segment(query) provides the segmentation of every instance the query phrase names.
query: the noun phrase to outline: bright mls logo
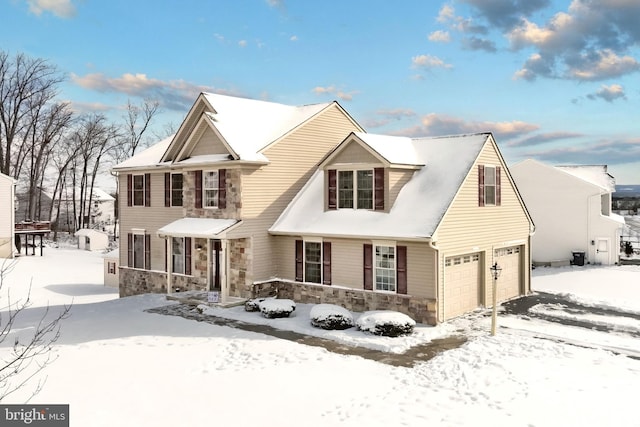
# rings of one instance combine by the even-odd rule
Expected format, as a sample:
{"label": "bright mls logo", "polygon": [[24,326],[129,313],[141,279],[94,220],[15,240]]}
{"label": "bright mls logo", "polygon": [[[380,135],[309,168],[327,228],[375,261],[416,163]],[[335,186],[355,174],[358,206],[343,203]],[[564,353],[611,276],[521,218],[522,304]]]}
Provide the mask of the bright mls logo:
{"label": "bright mls logo", "polygon": [[27,425],[31,426],[50,427],[69,427],[69,405],[0,405],[0,426],[23,426]]}

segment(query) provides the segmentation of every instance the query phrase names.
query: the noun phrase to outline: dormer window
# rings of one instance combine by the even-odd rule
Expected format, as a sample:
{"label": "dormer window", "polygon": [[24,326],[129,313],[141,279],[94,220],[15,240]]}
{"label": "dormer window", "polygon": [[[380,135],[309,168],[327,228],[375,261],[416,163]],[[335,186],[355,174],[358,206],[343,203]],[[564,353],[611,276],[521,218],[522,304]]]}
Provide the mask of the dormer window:
{"label": "dormer window", "polygon": [[347,209],[384,210],[384,168],[377,168],[373,169],[339,170],[328,170],[328,209]]}

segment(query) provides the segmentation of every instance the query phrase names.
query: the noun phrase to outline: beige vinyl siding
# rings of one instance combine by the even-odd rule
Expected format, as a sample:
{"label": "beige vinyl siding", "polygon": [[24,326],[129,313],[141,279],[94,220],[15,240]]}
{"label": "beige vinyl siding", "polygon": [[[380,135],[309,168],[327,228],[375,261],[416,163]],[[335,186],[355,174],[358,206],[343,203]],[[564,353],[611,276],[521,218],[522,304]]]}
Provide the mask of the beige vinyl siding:
{"label": "beige vinyl siding", "polygon": [[263,153],[270,163],[255,170],[243,170],[242,183],[242,226],[229,233],[228,238],[252,236],[253,277],[246,280],[263,280],[274,276],[275,270],[272,258],[272,238],[267,231],[311,176],[322,157],[341,142],[350,132],[361,130],[334,104],[312,118],[278,142],[265,149]]}
{"label": "beige vinyl siding", "polygon": [[354,163],[365,164],[379,164],[382,166],[380,160],[373,155],[366,149],[357,142],[352,140],[345,145],[336,155],[326,167],[329,168],[333,165],[342,164],[350,164]]}
{"label": "beige vinyl siding", "polygon": [[[331,259],[332,285],[359,289],[363,289],[363,245],[367,243],[372,244],[371,240],[353,239],[325,238],[324,241],[331,242]],[[396,246],[407,246],[407,286],[408,294],[415,297],[435,298],[436,288],[434,275],[436,263],[436,252],[424,243],[407,242],[397,241]],[[290,280],[295,280],[295,241],[303,237],[283,236],[277,236],[274,246],[274,254],[277,259],[277,277]]]}
{"label": "beige vinyl siding", "polygon": [[[527,243],[522,250],[524,260],[528,259],[528,244],[530,224],[524,209],[508,176],[506,166],[502,164],[493,142],[489,141],[484,147],[434,234],[434,239],[440,252],[440,277],[444,277],[443,257],[479,252],[484,253],[484,265],[482,269],[485,290],[490,287],[491,273],[489,269],[493,261],[493,250],[498,247],[515,246],[516,242]],[[486,165],[501,166],[501,206],[478,206],[478,165]],[[527,270],[523,272],[526,292],[529,288],[529,276]],[[439,308],[441,315],[444,308],[444,300],[440,297]],[[443,295],[444,280],[441,280],[439,294]]]}
{"label": "beige vinyl siding", "polygon": [[229,152],[222,142],[211,128],[205,123],[203,125],[204,131],[197,141],[190,155],[193,156],[215,154],[228,154]]}
{"label": "beige vinyl siding", "polygon": [[413,176],[415,172],[414,170],[398,169],[389,169],[386,175],[386,179],[388,183],[386,190],[387,200],[385,200],[385,206],[387,212],[395,202],[400,191],[404,186]]}
{"label": "beige vinyl siding", "polygon": [[157,236],[157,230],[171,222],[183,217],[184,207],[164,207],[164,171],[150,173],[151,185],[151,207],[137,206],[127,206],[127,173],[121,173],[119,177],[120,247],[120,266],[128,266],[127,235],[133,229],[144,229],[146,234],[150,234],[151,256],[151,270],[165,271],[165,241]]}

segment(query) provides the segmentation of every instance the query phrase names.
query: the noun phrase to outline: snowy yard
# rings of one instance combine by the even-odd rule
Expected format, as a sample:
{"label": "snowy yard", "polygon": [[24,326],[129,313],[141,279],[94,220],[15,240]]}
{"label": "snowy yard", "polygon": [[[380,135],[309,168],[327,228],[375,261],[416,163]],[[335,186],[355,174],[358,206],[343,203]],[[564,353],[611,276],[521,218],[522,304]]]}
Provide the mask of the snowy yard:
{"label": "snowy yard", "polygon": [[[533,426],[640,425],[634,402],[640,378],[639,320],[633,314],[640,314],[640,266],[551,268],[534,270],[533,286],[537,291],[564,294],[585,305],[620,308],[630,316],[612,317],[574,313],[562,314],[610,325],[613,332],[602,332],[521,316],[500,314],[498,336],[489,336],[490,318],[479,312],[436,327],[417,325],[412,336],[396,338],[375,337],[356,330],[326,331],[309,326],[310,305],[299,304],[291,318],[267,319],[241,309],[211,309],[216,315],[265,324],[388,352],[401,352],[414,345],[459,332],[468,336],[468,343],[409,368],[396,367],[355,356],[349,356],[252,332],[143,311],[168,304],[163,295],[148,295],[119,299],[116,290],[102,286],[102,254],[66,249],[47,249],[44,257],[21,257],[5,280],[0,306],[6,311],[8,290],[12,300],[25,295],[31,281],[33,306],[22,314],[14,328],[15,333],[28,334],[47,306],[54,313],[73,301],[71,316],[63,322],[61,337],[55,347],[56,361],[45,369],[46,384],[30,403],[69,403],[71,426],[194,426],[199,425],[234,426],[369,426],[466,425]],[[3,403],[23,403],[33,390],[27,387],[9,396]],[[559,311],[555,306],[534,307],[541,312]],[[6,357],[8,340],[0,350],[0,357]]]}

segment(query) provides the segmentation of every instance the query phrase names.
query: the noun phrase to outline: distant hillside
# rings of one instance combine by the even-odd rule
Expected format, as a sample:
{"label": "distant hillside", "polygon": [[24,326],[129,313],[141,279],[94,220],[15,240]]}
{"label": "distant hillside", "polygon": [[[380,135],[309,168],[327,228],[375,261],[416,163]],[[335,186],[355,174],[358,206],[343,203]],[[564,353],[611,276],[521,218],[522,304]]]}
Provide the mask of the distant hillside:
{"label": "distant hillside", "polygon": [[640,198],[640,185],[616,185],[615,187],[616,191],[612,195],[613,198],[629,198],[627,197],[636,198]]}

